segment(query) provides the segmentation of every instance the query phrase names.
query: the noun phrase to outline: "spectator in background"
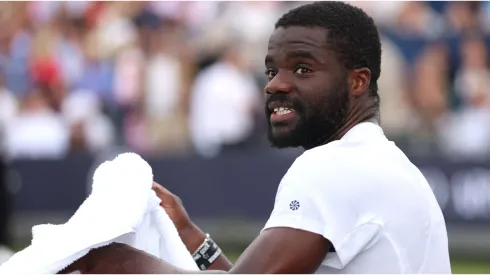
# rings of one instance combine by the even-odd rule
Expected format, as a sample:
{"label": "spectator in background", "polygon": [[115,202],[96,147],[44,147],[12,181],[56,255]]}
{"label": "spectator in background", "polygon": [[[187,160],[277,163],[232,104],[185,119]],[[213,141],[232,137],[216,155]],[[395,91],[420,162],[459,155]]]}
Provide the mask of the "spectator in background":
{"label": "spectator in background", "polygon": [[[65,116],[65,111],[56,115],[67,100],[72,101],[70,94],[81,92],[93,94],[111,121],[109,126],[100,109],[95,116],[104,118],[100,124],[103,129],[115,129],[115,142],[110,138],[112,130],[104,130],[97,145],[88,145],[85,122],[68,120],[73,145],[89,151],[106,144],[128,145],[135,151],[160,155],[186,152],[193,144],[204,155],[216,155],[226,143],[239,144],[252,131],[256,137],[261,134],[260,129],[249,129],[251,115],[236,106],[229,118],[220,114],[218,126],[199,126],[199,122],[212,121],[216,107],[206,116],[195,115],[209,113],[204,106],[217,106],[219,102],[241,101],[241,95],[232,100],[230,91],[218,92],[221,79],[233,74],[243,78],[245,74],[255,76],[261,88],[266,82],[263,72],[263,55],[272,24],[284,10],[297,6],[299,2],[180,2],[173,1],[146,2],[0,2],[0,69],[5,74],[5,84],[0,95],[0,120],[11,122],[16,119],[13,111],[15,103],[25,97],[35,88],[41,91],[43,97],[56,116]],[[485,108],[471,98],[473,84],[484,78],[470,65],[459,57],[461,37],[474,31],[479,34],[488,51],[490,23],[489,16],[490,4],[483,2],[361,2],[348,1],[364,8],[374,17],[383,38],[383,68],[385,79],[380,79],[381,107],[385,115],[381,120],[387,134],[399,144],[414,154],[433,152],[443,128],[453,128],[440,125],[471,110],[474,125],[486,122]],[[231,33],[241,41],[240,54],[249,64],[247,70],[235,69],[217,78],[217,84],[205,84],[219,68],[228,63],[221,59],[209,71],[209,67],[221,54],[221,46],[230,39]],[[466,100],[464,108],[452,115],[461,100]],[[234,116],[243,129],[233,125]],[[235,91],[247,89],[242,87],[226,88]],[[215,102],[205,103],[212,97]],[[212,133],[216,127],[216,137]]]}
{"label": "spectator in background", "polygon": [[152,153],[154,145],[152,144],[148,134],[150,132],[148,122],[143,104],[139,103],[132,106],[128,111],[125,117],[124,124],[124,133],[127,145],[133,150],[137,152],[144,153]]}
{"label": "spectator in background", "polygon": [[185,90],[189,86],[184,83],[189,80],[190,69],[184,56],[186,49],[181,46],[182,39],[180,33],[181,25],[174,21],[168,20],[163,23],[162,28],[152,32],[150,42],[147,61],[145,84],[145,103],[144,105],[149,122],[149,137],[154,146],[153,151],[171,153],[180,152],[186,150],[189,144],[188,139],[188,129],[186,121],[187,117],[186,111],[187,107],[184,101],[186,99]]}
{"label": "spectator in background", "polygon": [[2,35],[6,36],[5,45],[3,50],[2,57],[5,69],[7,88],[13,92],[17,96],[22,96],[29,92],[32,86],[32,81],[30,77],[29,64],[31,52],[33,33],[32,27],[28,19],[27,12],[27,2],[17,2],[14,4],[5,2],[5,5],[11,4],[5,13],[2,13],[2,17],[8,17],[10,20],[6,23],[2,25]]}
{"label": "spectator in background", "polygon": [[149,130],[147,118],[144,108],[145,86],[145,78],[148,74],[148,58],[149,46],[152,34],[158,30],[160,26],[160,19],[147,9],[143,8],[136,13],[132,19],[135,35],[134,41],[130,42],[117,53],[115,67],[115,95],[118,106],[119,114],[117,118],[117,123],[125,130],[122,134],[126,143],[134,150],[138,152],[146,152],[151,151],[154,147],[149,138],[148,134]]}
{"label": "spectator in background", "polygon": [[479,14],[480,22],[481,22],[483,31],[487,32],[485,33],[490,33],[490,3],[489,1],[485,1],[487,2],[481,3],[481,9]]}
{"label": "spectator in background", "polygon": [[65,96],[65,91],[64,86],[61,79],[61,75],[58,63],[51,57],[47,57],[36,60],[34,60],[31,69],[32,70],[31,75],[32,73],[31,79],[33,79],[37,89],[41,94],[44,99],[50,108],[55,111],[59,111],[61,107],[62,102]]}
{"label": "spectator in background", "polygon": [[5,145],[7,156],[13,158],[61,158],[65,156],[69,147],[69,138],[70,134],[68,125],[65,122],[61,115],[52,110],[43,96],[38,89],[31,92],[22,103],[19,115],[10,121],[7,125],[5,133]]}
{"label": "spectator in background", "polygon": [[[86,83],[84,89],[88,88],[96,92],[103,102],[117,130],[117,144],[124,144],[128,142],[125,133],[125,121],[131,115],[130,110],[141,101],[144,66],[144,59],[141,49],[141,41],[139,41],[136,27],[131,19],[138,13],[142,6],[140,2],[104,2],[100,7],[91,9],[90,14],[92,18],[93,26],[88,32],[86,55],[91,68],[87,73]],[[97,86],[89,87],[88,83],[92,83],[95,79]]]}
{"label": "spectator in background", "polygon": [[115,129],[109,117],[102,112],[102,102],[92,93],[78,90],[73,92],[64,100],[62,108],[62,115],[70,126],[71,130],[70,142],[72,151],[78,151],[96,153],[109,147],[114,145],[115,135]]}
{"label": "spectator in background", "polygon": [[450,1],[446,6],[447,28],[449,32],[456,33],[461,33],[478,30],[480,29],[480,25],[478,13],[480,6],[480,1]]}
{"label": "spectator in background", "polygon": [[447,53],[445,45],[437,43],[433,43],[425,47],[423,51],[416,60],[414,67],[411,68],[412,76],[410,87],[411,99],[417,111],[418,124],[417,130],[411,138],[411,144],[413,145],[410,149],[418,154],[431,154],[438,153],[438,149],[437,142],[435,138],[436,128],[436,122],[445,115],[448,110],[448,90]]}
{"label": "spectator in background", "polygon": [[14,119],[17,114],[18,110],[18,104],[17,100],[10,90],[6,86],[5,75],[3,71],[0,71],[0,136],[4,132],[6,124],[13,119]]}
{"label": "spectator in background", "polygon": [[[118,106],[124,108],[128,108],[138,103],[142,99],[143,89],[143,77],[145,63],[144,54],[141,48],[141,41],[137,35],[137,31],[135,26],[131,25],[129,20],[125,19],[129,22],[123,21],[129,25],[126,30],[118,30],[121,32],[132,34],[124,40],[120,41],[115,45],[110,45],[115,48],[114,50],[114,77],[113,81],[114,99]],[[122,22],[119,23],[113,22],[114,25],[123,24]]]}
{"label": "spectator in background", "polygon": [[399,141],[413,134],[418,124],[418,118],[414,111],[413,106],[409,98],[406,78],[408,67],[399,49],[388,39],[381,36],[382,50],[381,69],[383,72],[378,80],[379,93],[381,100],[380,113],[384,115],[381,116],[381,125],[386,135],[394,140]]}
{"label": "spectator in background", "polygon": [[398,33],[404,36],[410,36],[434,39],[440,36],[444,30],[444,22],[442,18],[430,8],[426,2],[422,1],[404,1],[397,19],[397,25]]}
{"label": "spectator in background", "polygon": [[109,60],[114,59],[121,48],[125,47],[135,41],[137,36],[136,29],[131,19],[142,7],[143,3],[131,1],[117,2],[106,2],[104,7],[100,12],[93,30],[94,32],[94,40],[97,41],[96,54],[100,59]]}
{"label": "spectator in background", "polygon": [[461,41],[461,53],[462,65],[459,71],[457,72],[455,82],[455,88],[470,105],[475,101],[480,102],[482,106],[489,107],[488,97],[490,94],[490,71],[488,65],[488,56],[486,47],[481,37],[469,37]]}
{"label": "spectator in background", "polygon": [[399,17],[401,13],[406,7],[406,1],[345,1],[351,4],[361,8],[371,15],[378,27],[387,27],[392,28],[396,24]]}
{"label": "spectator in background", "polygon": [[456,76],[455,85],[455,89],[462,99],[464,103],[462,108],[458,111],[454,113],[449,113],[445,119],[441,121],[439,125],[440,129],[439,136],[445,153],[451,156],[461,158],[482,158],[490,156],[490,70],[488,66],[488,54],[482,39],[478,37],[471,37],[461,42],[461,53],[462,65]]}
{"label": "spectator in background", "polygon": [[[78,17],[71,17],[68,7],[65,7],[57,19],[57,25],[60,30],[60,36],[54,48],[57,54],[55,56],[56,61],[59,65],[62,78],[68,90],[73,89],[75,84],[80,80],[84,69],[84,54],[82,46],[83,45],[84,33],[86,29],[86,24],[82,18]],[[79,3],[77,2],[64,2],[64,4],[73,3]]]}
{"label": "spectator in background", "polygon": [[135,106],[140,104],[143,99],[145,61],[144,54],[140,47],[140,43],[135,41],[119,49],[114,61],[114,75],[113,82],[114,104],[110,105],[113,116],[113,119],[116,124],[117,129],[119,129],[118,134],[121,143],[125,143],[129,142],[128,138],[123,130],[125,122],[135,108]]}
{"label": "spectator in background", "polygon": [[254,127],[254,115],[259,105],[260,90],[257,86],[253,77],[248,70],[249,66],[243,57],[239,42],[235,40],[234,43],[228,45],[220,58],[216,63],[200,72],[196,79],[195,84],[191,92],[190,115],[189,121],[192,141],[198,153],[203,156],[210,157],[217,155],[221,150],[223,146],[238,147],[245,147]]}
{"label": "spectator in background", "polygon": [[87,92],[93,93],[101,100],[105,103],[109,103],[113,102],[113,68],[110,60],[105,60],[101,58],[98,52],[98,44],[94,33],[87,33],[84,38],[82,46],[84,59],[83,64],[83,70],[79,79],[78,83],[74,84],[73,90],[83,90]]}
{"label": "spectator in background", "polygon": [[280,7],[281,3],[272,1],[233,1],[227,3],[226,13],[221,17],[224,22],[232,28],[229,31],[239,36],[242,42],[246,43],[242,48],[244,52],[244,56],[250,63],[254,71],[262,73],[264,65],[264,57],[267,52],[267,47],[263,46],[268,44],[270,33],[272,33],[274,24],[283,11]]}

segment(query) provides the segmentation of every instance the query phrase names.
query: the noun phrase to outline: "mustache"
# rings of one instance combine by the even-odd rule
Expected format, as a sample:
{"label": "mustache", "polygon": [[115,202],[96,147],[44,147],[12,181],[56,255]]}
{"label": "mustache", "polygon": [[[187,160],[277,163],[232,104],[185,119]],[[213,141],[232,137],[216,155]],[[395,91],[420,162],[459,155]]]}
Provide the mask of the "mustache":
{"label": "mustache", "polygon": [[268,106],[269,104],[279,102],[285,105],[290,106],[296,110],[298,110],[298,111],[302,109],[302,105],[301,101],[295,98],[291,97],[286,94],[282,93],[277,93],[269,95],[266,99],[265,106],[268,111]]}

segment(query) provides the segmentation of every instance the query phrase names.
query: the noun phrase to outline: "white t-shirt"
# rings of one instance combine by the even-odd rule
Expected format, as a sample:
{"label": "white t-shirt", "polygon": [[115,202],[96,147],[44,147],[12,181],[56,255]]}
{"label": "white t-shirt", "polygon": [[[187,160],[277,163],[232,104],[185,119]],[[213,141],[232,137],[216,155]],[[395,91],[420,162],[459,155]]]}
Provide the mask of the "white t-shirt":
{"label": "white t-shirt", "polygon": [[264,229],[275,227],[288,227],[307,231],[322,235],[332,243],[337,252],[329,252],[316,273],[451,273],[446,226],[442,212],[428,183],[421,173],[395,144],[387,139],[379,126],[372,123],[361,123],[352,128],[342,139],[307,151],[295,161],[281,181],[277,192],[274,209]]}

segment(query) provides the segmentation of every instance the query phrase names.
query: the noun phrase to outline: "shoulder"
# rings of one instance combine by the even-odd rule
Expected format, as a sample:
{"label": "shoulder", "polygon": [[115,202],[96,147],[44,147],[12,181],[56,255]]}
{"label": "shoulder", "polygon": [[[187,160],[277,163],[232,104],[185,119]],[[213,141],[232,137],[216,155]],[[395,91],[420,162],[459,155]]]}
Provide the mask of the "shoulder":
{"label": "shoulder", "polygon": [[345,161],[349,159],[349,156],[346,156],[345,154],[352,151],[350,147],[343,141],[339,140],[320,146],[314,148],[306,151],[300,156],[296,160],[296,162],[304,163],[305,162],[316,162],[321,161],[331,163],[342,158],[339,160]]}
{"label": "shoulder", "polygon": [[[404,174],[410,174],[413,169],[409,167],[410,163],[387,142],[382,141],[364,142],[355,142],[344,140],[340,140],[306,151],[296,159],[282,179],[278,189],[286,188],[309,193],[313,196],[328,197],[332,200],[340,196],[353,198],[362,197],[366,194],[377,197],[375,190],[391,189],[392,184],[386,184],[398,180]],[[399,171],[394,173],[391,171]]]}
{"label": "shoulder", "polygon": [[364,168],[359,166],[356,157],[363,152],[350,147],[345,141],[331,143],[308,151],[298,157],[281,181],[276,197],[273,211],[264,229],[275,227],[287,227],[310,232],[321,235],[331,243],[336,248],[336,254],[331,254],[337,263],[331,263],[332,259],[323,263],[337,268],[345,265],[373,239],[381,230],[380,214],[372,194],[376,190],[369,184],[372,180],[366,183]]}
{"label": "shoulder", "polygon": [[325,186],[332,182],[338,184],[344,182],[352,182],[358,179],[358,173],[352,173],[358,167],[358,156],[362,153],[346,145],[345,142],[337,141],[306,151],[297,158],[288,170],[283,179],[284,182],[295,182],[300,180],[305,184],[319,184]]}

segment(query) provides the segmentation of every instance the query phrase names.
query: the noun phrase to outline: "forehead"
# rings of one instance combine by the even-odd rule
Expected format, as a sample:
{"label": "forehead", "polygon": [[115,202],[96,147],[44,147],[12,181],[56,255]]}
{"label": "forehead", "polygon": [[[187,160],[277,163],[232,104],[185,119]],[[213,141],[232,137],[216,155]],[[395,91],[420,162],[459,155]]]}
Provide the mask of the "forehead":
{"label": "forehead", "polygon": [[280,27],[274,30],[269,40],[268,49],[268,55],[278,55],[292,51],[301,51],[308,52],[320,58],[331,58],[332,51],[328,50],[327,37],[327,30],[320,27],[310,27],[292,26],[286,28]]}

